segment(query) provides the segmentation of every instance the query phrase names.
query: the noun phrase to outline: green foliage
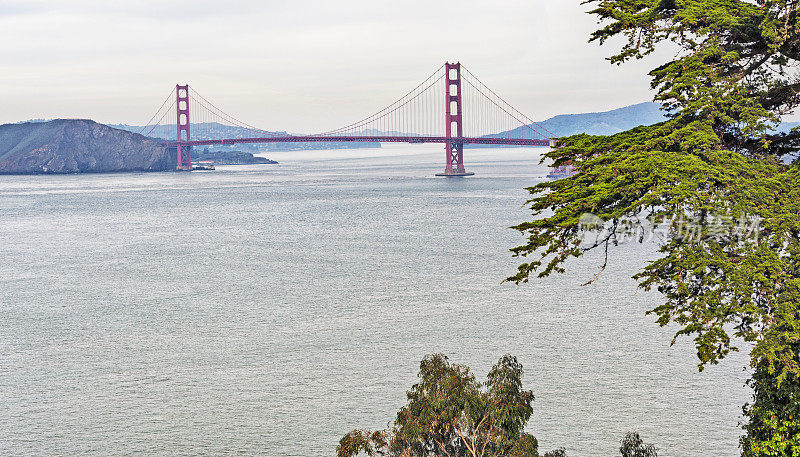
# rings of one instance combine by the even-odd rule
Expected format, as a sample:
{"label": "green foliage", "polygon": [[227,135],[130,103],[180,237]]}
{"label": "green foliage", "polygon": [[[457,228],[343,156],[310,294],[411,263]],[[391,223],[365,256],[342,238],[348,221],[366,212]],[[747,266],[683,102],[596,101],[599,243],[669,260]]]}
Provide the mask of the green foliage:
{"label": "green foliage", "polygon": [[[800,373],[797,353],[800,331],[800,164],[785,164],[780,158],[800,148],[800,131],[770,133],[781,116],[800,106],[800,5],[794,0],[586,0],[603,24],[590,38],[601,43],[619,36],[626,42],[609,61],[618,64],[650,54],[660,47],[671,49],[675,57],[649,72],[656,97],[668,109],[668,121],[606,137],[581,135],[560,139],[559,147],[546,155],[557,164],[571,162],[578,172],[574,177],[529,187],[534,219],[514,227],[526,235],[526,243],[512,250],[516,256],[530,257],[509,280],[520,282],[562,271],[567,260],[598,248],[606,252],[623,236],[639,235],[640,240],[647,229],[664,229],[668,235],[660,245],[660,257],[646,265],[636,276],[642,288],[660,290],[666,301],[651,311],[660,325],[677,324],[676,337],[693,336],[700,368],[718,362],[736,348],[736,337],[752,343],[751,364],[754,368],[754,405],[746,409],[751,421],[742,445],[747,456],[797,456],[795,396]],[[594,242],[585,242],[580,219],[586,213],[594,214],[606,223]],[[719,234],[709,220],[743,221],[755,222],[750,238],[733,229]],[[700,224],[684,224],[689,219]]]}
{"label": "green foliage", "polygon": [[380,455],[384,455],[383,449],[387,446],[386,435],[380,431],[373,432],[361,430],[353,430],[341,439],[337,448],[337,455],[341,457],[357,455],[362,452],[371,457]]}
{"label": "green foliage", "polygon": [[626,434],[626,435],[621,442],[620,452],[622,457],[657,457],[657,449],[652,445],[644,444],[638,433],[634,432]]}
{"label": "green foliage", "polygon": [[538,457],[538,440],[533,436],[523,432],[516,441],[509,454],[509,457]]}
{"label": "green foliage", "polygon": [[337,451],[339,457],[351,457],[361,453],[371,456],[425,457],[430,456],[469,457],[538,457],[538,442],[534,437],[523,432],[524,426],[532,414],[533,393],[522,389],[523,368],[514,356],[504,355],[491,370],[485,383],[477,382],[467,366],[450,363],[445,355],[437,354],[425,358],[420,364],[419,381],[407,393],[408,402],[398,413],[393,427],[389,430],[377,432],[355,430],[341,438]]}
{"label": "green foliage", "polygon": [[[758,366],[750,383],[754,390],[754,402],[744,407],[744,412],[751,420],[744,426],[748,434],[740,439],[744,457],[778,456],[783,457],[800,457],[800,380],[794,375],[779,381],[774,372],[771,373],[768,366]],[[798,363],[798,344],[781,356],[794,357],[793,363]]]}

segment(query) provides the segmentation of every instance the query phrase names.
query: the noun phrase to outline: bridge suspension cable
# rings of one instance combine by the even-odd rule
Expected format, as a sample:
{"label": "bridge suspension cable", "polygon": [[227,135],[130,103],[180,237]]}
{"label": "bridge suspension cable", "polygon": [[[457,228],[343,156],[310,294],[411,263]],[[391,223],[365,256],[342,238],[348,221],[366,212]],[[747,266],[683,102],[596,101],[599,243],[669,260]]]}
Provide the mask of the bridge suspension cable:
{"label": "bridge suspension cable", "polygon": [[[523,129],[527,129],[533,134],[532,138],[553,138],[557,136],[540,124],[532,120],[527,116],[502,98],[473,74],[464,66],[461,67],[465,74],[464,80],[469,86],[516,122],[518,122]],[[507,130],[502,133],[507,133]]]}
{"label": "bridge suspension cable", "polygon": [[[159,108],[146,124],[139,129],[138,133],[149,137],[158,126],[163,125],[169,114],[174,114],[176,102],[174,98],[174,91],[171,90]],[[159,138],[169,138],[167,137],[163,137],[159,136]],[[170,105],[166,105],[171,101],[172,101]]]}
{"label": "bridge suspension cable", "polygon": [[[443,81],[445,74],[443,70],[446,66],[442,65],[421,83],[398,100],[375,113],[351,124],[332,130],[317,134],[314,136],[330,136],[360,134],[390,134],[394,126],[394,133],[405,133],[412,136],[422,136],[426,133],[432,133],[435,128],[435,123],[425,117],[430,111],[426,108],[433,107],[432,96],[432,89]],[[402,113],[398,112],[407,107],[413,109],[405,109]],[[435,132],[440,135],[441,130]]]}
{"label": "bridge suspension cable", "polygon": [[[317,134],[317,136],[351,136],[356,135],[388,137],[442,137],[446,130],[445,121],[446,103],[444,99],[446,91],[444,66],[442,66],[421,83],[398,100],[375,113],[360,120],[342,127]],[[466,84],[461,86],[463,137],[477,137],[545,139],[556,137],[553,133],[531,119],[506,101],[463,66],[463,79]]]}

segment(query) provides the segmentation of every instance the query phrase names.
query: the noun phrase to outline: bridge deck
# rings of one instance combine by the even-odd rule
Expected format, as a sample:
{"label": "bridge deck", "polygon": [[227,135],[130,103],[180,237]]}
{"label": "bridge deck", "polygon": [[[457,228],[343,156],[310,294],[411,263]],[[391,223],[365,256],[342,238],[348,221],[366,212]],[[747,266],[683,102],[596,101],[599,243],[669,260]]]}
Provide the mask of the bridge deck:
{"label": "bridge deck", "polygon": [[[548,139],[521,139],[478,137],[463,137],[455,138],[424,136],[296,136],[277,136],[272,137],[237,138],[223,139],[194,140],[179,143],[183,145],[229,145],[245,143],[281,143],[304,142],[380,142],[403,143],[445,143],[449,141],[456,144],[510,145],[552,147],[552,141]],[[165,146],[177,146],[179,141],[165,141]]]}

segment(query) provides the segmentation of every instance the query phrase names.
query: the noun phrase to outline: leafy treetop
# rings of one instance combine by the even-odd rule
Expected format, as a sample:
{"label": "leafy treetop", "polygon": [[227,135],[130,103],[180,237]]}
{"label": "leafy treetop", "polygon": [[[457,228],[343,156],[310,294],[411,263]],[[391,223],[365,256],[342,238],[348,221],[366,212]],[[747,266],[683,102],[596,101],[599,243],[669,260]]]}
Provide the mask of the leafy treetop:
{"label": "leafy treetop", "polygon": [[533,436],[524,432],[525,425],[532,414],[533,393],[522,388],[523,368],[514,356],[507,355],[502,357],[489,373],[485,383],[477,382],[467,366],[450,363],[446,356],[437,354],[425,358],[420,364],[419,381],[407,393],[408,403],[401,408],[391,429],[376,432],[355,430],[342,438],[337,449],[338,457],[351,457],[361,452],[369,456],[425,457],[430,456],[468,457],[538,457],[538,442]]}

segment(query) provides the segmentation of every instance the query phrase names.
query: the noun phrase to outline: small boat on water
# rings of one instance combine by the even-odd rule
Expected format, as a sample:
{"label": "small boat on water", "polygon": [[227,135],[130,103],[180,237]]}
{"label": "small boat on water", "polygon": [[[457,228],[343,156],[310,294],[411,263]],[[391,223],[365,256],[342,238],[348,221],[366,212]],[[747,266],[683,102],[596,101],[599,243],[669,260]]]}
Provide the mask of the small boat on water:
{"label": "small boat on water", "polygon": [[210,160],[206,160],[202,161],[194,162],[192,164],[192,169],[195,170],[215,170],[215,162]]}

